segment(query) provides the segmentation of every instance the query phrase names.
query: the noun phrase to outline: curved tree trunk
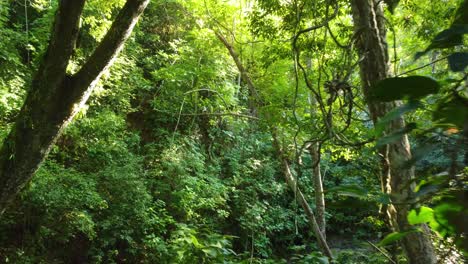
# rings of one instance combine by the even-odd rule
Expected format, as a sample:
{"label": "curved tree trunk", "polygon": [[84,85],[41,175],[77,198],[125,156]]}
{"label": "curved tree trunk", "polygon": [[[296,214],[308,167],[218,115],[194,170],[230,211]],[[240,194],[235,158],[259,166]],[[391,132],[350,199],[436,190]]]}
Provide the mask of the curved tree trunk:
{"label": "curved tree trunk", "polygon": [[86,0],[61,0],[56,15],[53,30],[45,56],[34,78],[24,104],[13,128],[0,149],[0,216],[4,212],[8,205],[29,181],[47,156],[56,139],[86,101],[103,72],[107,70],[123,47],[124,43],[130,35],[134,26],[150,0],[128,0],[120,12],[106,35],[94,52],[75,75],[68,77],[66,70],[77,39],[81,14]]}
{"label": "curved tree trunk", "polygon": [[[357,39],[357,48],[359,56],[363,58],[360,63],[360,71],[362,87],[374,124],[387,113],[398,105],[398,102],[386,103],[380,103],[369,100],[369,94],[373,86],[379,81],[390,76],[389,70],[385,22],[381,0],[351,0],[355,32]],[[387,215],[392,228],[397,231],[404,231],[411,228],[408,222],[407,217],[409,206],[404,203],[412,191],[411,181],[414,177],[414,168],[405,167],[404,163],[411,158],[411,151],[407,135],[393,143],[385,146],[379,151],[382,158],[383,169],[382,174],[382,185],[385,192],[390,194],[394,205],[387,208]],[[415,264],[430,264],[438,262],[430,237],[430,232],[427,226],[422,225],[423,232],[410,233],[402,239],[402,244],[410,263]],[[390,124],[386,131],[387,135],[405,127],[404,118],[398,118]]]}
{"label": "curved tree trunk", "polygon": [[[276,128],[270,126],[270,130],[274,144],[275,149],[283,170],[283,175],[288,185],[295,194],[296,197],[304,211],[311,227],[317,239],[320,248],[323,254],[331,260],[333,259],[332,253],[327,243],[325,236],[322,232],[315,215],[309,205],[305,197],[299,188],[293,174],[292,173],[288,162],[284,155],[282,148],[279,144]],[[247,85],[251,95],[253,96],[254,104],[254,108],[261,104],[262,100],[248,72],[243,65],[237,53],[234,48],[221,33],[215,32],[216,37],[221,41],[228,51],[233,59],[240,73],[242,78]]]}

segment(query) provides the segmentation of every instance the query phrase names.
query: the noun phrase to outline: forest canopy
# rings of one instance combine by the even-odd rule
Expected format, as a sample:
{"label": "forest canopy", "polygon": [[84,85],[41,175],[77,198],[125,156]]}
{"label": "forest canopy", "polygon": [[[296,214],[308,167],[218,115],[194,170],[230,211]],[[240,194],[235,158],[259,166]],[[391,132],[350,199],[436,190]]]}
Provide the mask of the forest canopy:
{"label": "forest canopy", "polygon": [[0,5],[0,263],[345,263],[407,263],[411,264],[464,263],[468,257],[468,21],[468,0],[289,0],[1,0]]}

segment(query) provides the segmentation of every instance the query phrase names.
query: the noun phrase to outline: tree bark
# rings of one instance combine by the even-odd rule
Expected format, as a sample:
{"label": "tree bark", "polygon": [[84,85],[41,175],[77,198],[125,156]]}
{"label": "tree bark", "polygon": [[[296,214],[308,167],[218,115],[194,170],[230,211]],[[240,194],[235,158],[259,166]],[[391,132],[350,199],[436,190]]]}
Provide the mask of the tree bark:
{"label": "tree bark", "polygon": [[[359,56],[363,58],[360,63],[360,72],[362,87],[374,124],[392,109],[398,106],[399,102],[381,103],[370,100],[369,95],[373,87],[377,82],[390,76],[389,69],[388,47],[386,41],[386,34],[385,21],[381,0],[351,0],[355,32],[357,39],[357,49]],[[387,215],[392,228],[397,231],[404,231],[411,228],[407,219],[409,207],[406,203],[412,191],[411,181],[414,177],[414,168],[404,166],[405,162],[411,159],[411,151],[407,135],[395,142],[387,145],[379,150],[382,161],[382,185],[385,192],[390,194],[393,204],[387,207]],[[437,263],[437,258],[430,237],[430,231],[426,225],[421,225],[423,232],[410,233],[402,239],[402,244],[410,264],[428,264]],[[393,121],[386,129],[387,135],[406,126],[402,117]]]}
{"label": "tree bark", "polygon": [[24,104],[13,128],[4,142],[0,150],[0,216],[4,212],[8,205],[29,181],[47,156],[52,146],[63,130],[86,101],[100,77],[111,65],[131,33],[135,24],[150,0],[128,0],[118,15],[105,37],[90,57],[76,74],[72,76],[67,75],[66,69],[74,49],[79,29],[79,23],[85,0],[61,0],[56,14],[52,33],[46,53],[33,80]]}

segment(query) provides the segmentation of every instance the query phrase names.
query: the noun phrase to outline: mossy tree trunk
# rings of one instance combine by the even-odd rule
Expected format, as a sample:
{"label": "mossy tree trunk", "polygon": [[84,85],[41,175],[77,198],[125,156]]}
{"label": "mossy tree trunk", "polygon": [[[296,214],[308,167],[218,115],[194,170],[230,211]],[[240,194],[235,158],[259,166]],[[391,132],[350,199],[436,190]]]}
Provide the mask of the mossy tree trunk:
{"label": "mossy tree trunk", "polygon": [[[374,124],[391,110],[398,106],[398,102],[384,103],[372,101],[368,98],[372,88],[377,82],[390,76],[389,69],[388,47],[386,41],[386,33],[385,20],[382,5],[384,1],[376,0],[351,0],[355,32],[357,39],[357,52],[362,59],[360,65],[361,84]],[[414,177],[414,168],[405,166],[406,161],[411,160],[411,151],[407,135],[400,139],[381,148],[379,152],[382,159],[382,185],[386,193],[390,194],[393,204],[387,207],[387,215],[392,228],[397,231],[405,231],[412,228],[409,224],[407,218],[409,207],[406,203],[412,191],[411,181]],[[424,224],[421,228],[423,232],[410,233],[402,239],[402,245],[410,263],[415,264],[430,264],[438,262],[430,237],[430,231]],[[387,134],[397,131],[405,127],[405,120],[401,117],[394,120],[386,129]]]}
{"label": "mossy tree trunk", "polygon": [[31,179],[46,157],[54,143],[66,126],[73,118],[80,108],[87,100],[95,85],[99,80],[101,75],[109,68],[130,35],[138,19],[146,7],[150,0],[128,0],[116,18],[103,40],[77,73],[71,76],[67,74],[67,67],[75,46],[79,30],[79,22],[86,0],[60,0],[53,27],[52,33],[46,53],[33,80],[25,101],[14,126],[1,147],[0,152],[0,216],[4,212],[8,205]]}

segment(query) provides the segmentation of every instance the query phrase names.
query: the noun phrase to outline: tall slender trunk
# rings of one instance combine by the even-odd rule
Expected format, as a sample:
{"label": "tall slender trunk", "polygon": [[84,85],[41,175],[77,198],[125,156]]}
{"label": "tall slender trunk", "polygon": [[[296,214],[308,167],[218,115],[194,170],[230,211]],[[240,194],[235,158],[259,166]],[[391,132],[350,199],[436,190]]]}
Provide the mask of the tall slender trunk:
{"label": "tall slender trunk", "polygon": [[[357,49],[359,56],[363,58],[360,64],[361,85],[374,123],[399,104],[399,102],[381,103],[370,100],[369,95],[373,86],[379,81],[390,76],[389,69],[385,22],[381,0],[351,0],[355,32],[357,39]],[[387,215],[393,230],[404,231],[411,228],[408,222],[407,217],[409,206],[405,203],[412,191],[411,181],[414,177],[414,168],[404,166],[405,162],[411,159],[411,153],[408,138],[406,135],[400,139],[383,147],[379,152],[382,159],[382,185],[385,192],[390,194],[393,204],[387,207]],[[426,225],[421,225],[423,232],[411,233],[402,239],[403,248],[410,263],[415,264],[428,264],[437,263],[437,258],[430,237],[430,231]],[[398,118],[391,123],[386,130],[387,134],[404,128],[405,123],[403,118]]]}
{"label": "tall slender trunk", "polygon": [[[287,184],[291,188],[304,211],[311,227],[317,239],[320,248],[323,254],[327,256],[331,260],[333,259],[333,255],[319,226],[315,216],[305,197],[297,185],[297,183],[292,173],[288,162],[278,141],[277,131],[275,127],[270,126],[270,130],[273,140],[275,149],[282,166],[284,176]],[[220,32],[215,32],[217,38],[221,41],[228,51],[233,59],[240,73],[242,78],[247,85],[255,103],[255,107],[261,106],[262,100],[248,72],[243,65],[237,53],[234,48]],[[269,119],[268,116],[265,118]]]}
{"label": "tall slender trunk", "polygon": [[323,179],[321,174],[320,159],[320,145],[317,141],[309,146],[308,150],[312,160],[313,183],[315,196],[316,212],[317,217],[316,217],[318,225],[324,238],[326,238],[326,229],[325,210],[326,212],[325,201],[323,183]]}
{"label": "tall slender trunk", "polygon": [[215,34],[217,37],[223,44],[227,49],[229,53],[233,59],[239,71],[240,75],[240,79],[246,83],[249,93],[248,103],[250,112],[253,116],[257,116],[257,108],[260,103],[261,105],[261,99],[259,94],[251,78],[249,73],[242,63],[240,56],[238,53],[225,37],[219,32],[215,31]]}
{"label": "tall slender trunk", "polygon": [[55,18],[53,30],[46,53],[34,78],[24,104],[13,128],[1,147],[0,152],[0,216],[4,212],[8,205],[29,181],[47,156],[52,146],[63,130],[79,110],[81,105],[85,104],[91,92],[103,73],[109,68],[132,31],[134,26],[150,0],[128,0],[116,18],[105,37],[93,53],[76,74],[70,76],[65,72],[74,49],[78,34],[80,17],[86,0],[61,0]]}
{"label": "tall slender trunk", "polygon": [[309,223],[317,238],[319,246],[324,254],[330,259],[334,258],[327,242],[324,231],[322,230],[317,218],[299,187],[295,178],[291,170],[289,163],[285,157],[282,149],[279,143],[275,128],[271,128],[274,145],[277,155],[280,159],[283,171],[283,175],[288,185],[294,193],[297,200],[301,205],[308,219]]}
{"label": "tall slender trunk", "polygon": [[464,164],[466,168],[468,165],[468,120],[465,120],[463,132],[463,136],[464,156]]}
{"label": "tall slender trunk", "polygon": [[[325,214],[326,210],[325,203],[325,197],[323,185],[323,179],[321,173],[321,157],[320,153],[321,149],[321,144],[318,142],[314,142],[308,146],[308,151],[311,158],[312,166],[312,180],[314,188],[315,199],[317,220],[318,225],[325,239],[326,237],[326,223]],[[310,112],[311,120],[311,127],[314,127],[314,116],[316,119],[317,113],[317,100],[312,92],[310,92],[309,95]],[[312,67],[312,59],[307,57],[307,70],[310,71]]]}

